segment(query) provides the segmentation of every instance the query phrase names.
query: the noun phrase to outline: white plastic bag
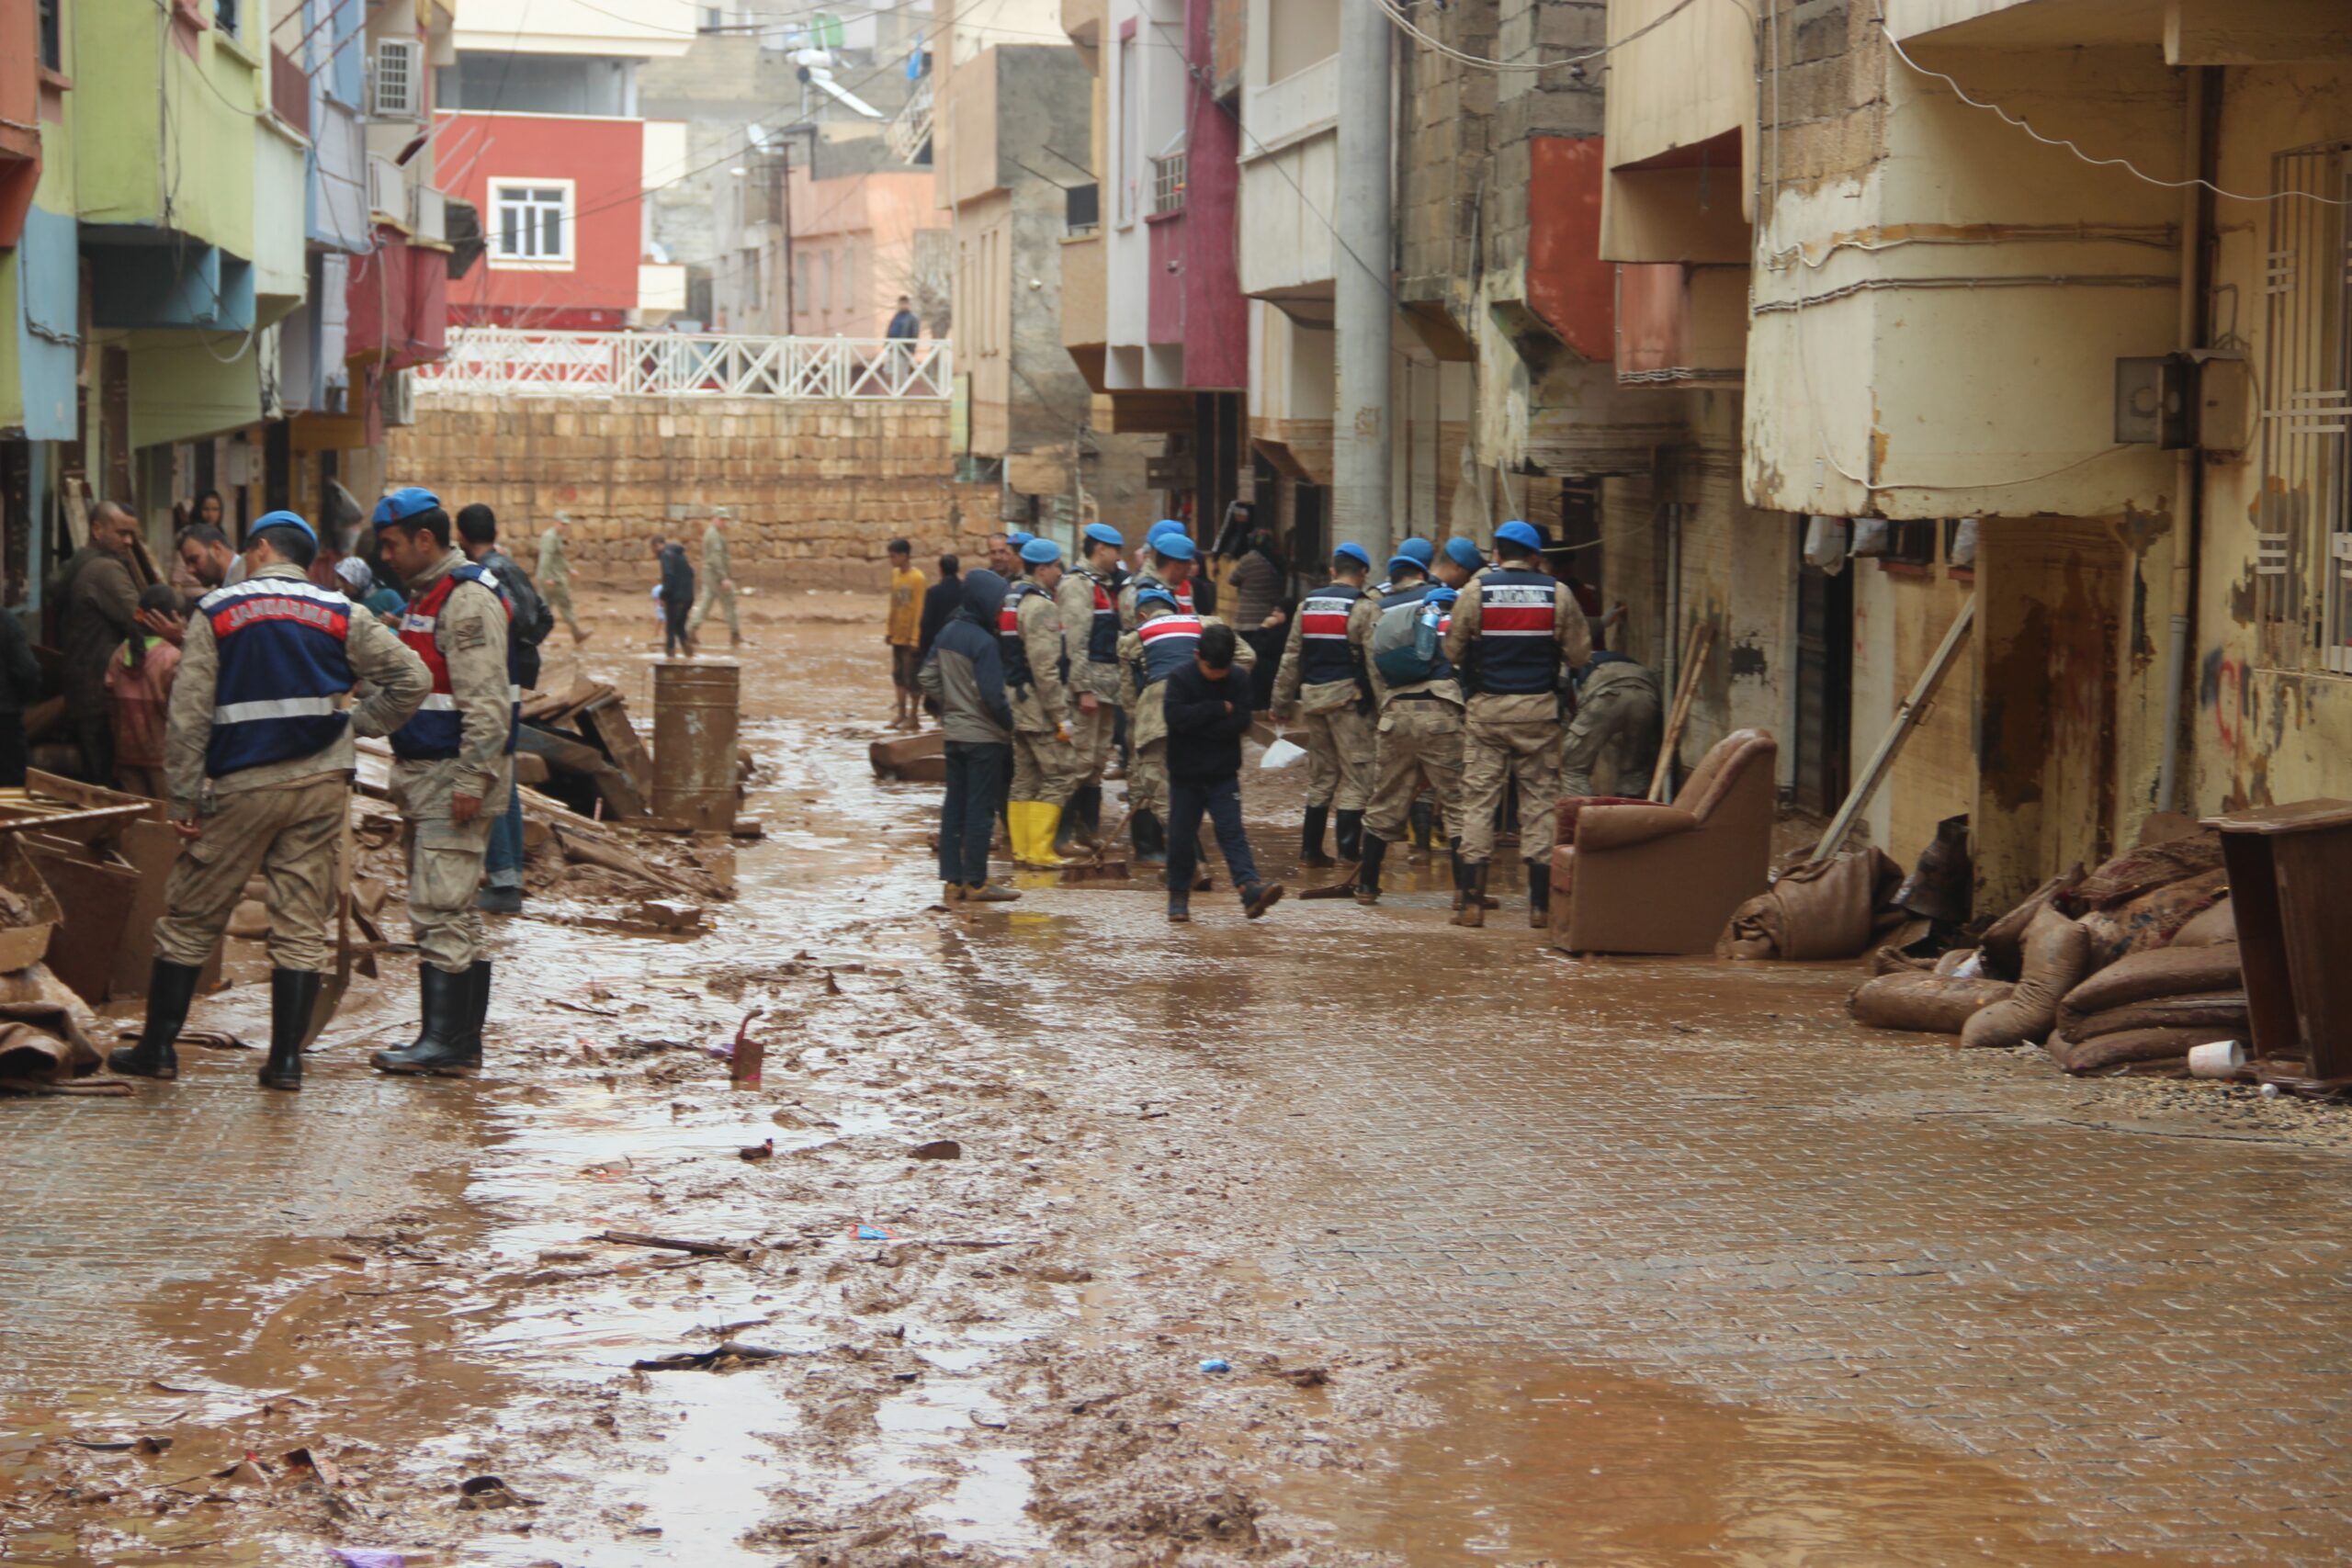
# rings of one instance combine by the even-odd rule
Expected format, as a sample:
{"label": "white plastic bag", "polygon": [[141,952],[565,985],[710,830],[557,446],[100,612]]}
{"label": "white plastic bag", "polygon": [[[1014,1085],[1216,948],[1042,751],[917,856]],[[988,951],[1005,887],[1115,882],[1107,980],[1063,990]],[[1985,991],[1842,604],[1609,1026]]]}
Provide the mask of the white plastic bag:
{"label": "white plastic bag", "polygon": [[1804,549],[1804,560],[1830,576],[1838,575],[1846,563],[1849,528],[1846,519],[1816,515],[1809,518]]}
{"label": "white plastic bag", "polygon": [[1886,555],[1891,544],[1891,529],[1886,520],[1872,518],[1851,519],[1851,540],[1849,553],[1854,558],[1875,558]]}
{"label": "white plastic bag", "polygon": [[1259,764],[1261,770],[1280,770],[1293,765],[1306,756],[1305,749],[1286,738],[1278,738],[1265,751]]}

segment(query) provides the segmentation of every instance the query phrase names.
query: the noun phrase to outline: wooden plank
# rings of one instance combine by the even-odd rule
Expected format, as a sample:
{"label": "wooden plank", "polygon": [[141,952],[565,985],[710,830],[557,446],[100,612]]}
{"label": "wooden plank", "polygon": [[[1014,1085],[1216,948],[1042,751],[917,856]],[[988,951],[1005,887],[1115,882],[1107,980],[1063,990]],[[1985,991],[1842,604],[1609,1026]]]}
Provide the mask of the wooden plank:
{"label": "wooden plank", "polygon": [[640,796],[650,796],[653,783],[652,762],[627,709],[626,703],[617,691],[585,706],[578,716],[583,729],[593,733],[614,761],[628,777],[633,787]]}
{"label": "wooden plank", "polygon": [[1837,854],[1860,813],[1881,784],[1951,668],[1973,622],[1976,604],[1973,596],[1963,604],[1929,663],[1903,701],[1891,726],[1813,853],[1811,863],[1816,863]]}
{"label": "wooden plank", "polygon": [[32,862],[55,896],[64,916],[52,933],[44,960],[53,974],[94,1008],[108,1000],[117,953],[126,941],[131,909],[139,893],[141,875],[130,866],[100,863],[87,845],[28,834],[23,841]]}

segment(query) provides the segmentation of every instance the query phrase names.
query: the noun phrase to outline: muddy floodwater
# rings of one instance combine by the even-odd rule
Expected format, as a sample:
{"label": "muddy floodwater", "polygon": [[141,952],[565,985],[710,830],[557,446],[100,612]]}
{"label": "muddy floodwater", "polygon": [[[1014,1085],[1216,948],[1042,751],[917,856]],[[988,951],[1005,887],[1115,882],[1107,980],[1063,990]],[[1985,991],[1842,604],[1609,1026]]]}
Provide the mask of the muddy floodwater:
{"label": "muddy floodwater", "polygon": [[[365,1056],[414,1026],[413,957],[390,953],[329,1028],[299,1098],[259,1092],[249,1052],[185,1051],[182,1078],[122,1100],[0,1100],[9,1220],[0,1255],[0,1562],[319,1565],[372,1549],[413,1564],[1419,1564],[2333,1563],[2352,1551],[2346,1435],[2352,1185],[2343,1113],[2214,1088],[2068,1081],[2034,1051],[1969,1054],[1850,1024],[1851,967],[1567,959],[1525,928],[1515,898],[1480,932],[1448,926],[1442,868],[1398,863],[1381,905],[1293,900],[1247,925],[1224,882],[1171,930],[1155,889],[1020,876],[1021,902],[963,916],[936,906],[933,787],[876,782],[865,753],[890,710],[878,598],[768,591],[748,598],[742,731],[765,837],[741,844],[699,934],[629,934],[605,901],[535,886],[528,915],[492,920],[498,972],[486,1075],[473,1083],[381,1079]],[[649,620],[634,589],[595,594],[583,670],[618,683],[650,733]],[[1299,773],[1255,770],[1243,782],[1260,859],[1297,888]],[[242,983],[198,1005],[195,1023],[266,1039],[266,987]],[[726,1052],[741,1033],[765,1047],[761,1086],[731,1087]]]}

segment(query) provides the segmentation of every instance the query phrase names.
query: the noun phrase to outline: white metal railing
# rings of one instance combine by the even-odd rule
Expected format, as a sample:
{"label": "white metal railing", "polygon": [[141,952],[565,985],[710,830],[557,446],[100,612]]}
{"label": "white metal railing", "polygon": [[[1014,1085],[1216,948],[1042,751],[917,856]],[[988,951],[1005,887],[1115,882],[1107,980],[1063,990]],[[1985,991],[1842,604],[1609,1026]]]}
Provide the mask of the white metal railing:
{"label": "white metal railing", "polygon": [[927,74],[920,79],[897,117],[886,131],[886,143],[895,158],[903,163],[913,163],[933,136],[935,96],[933,78]]}
{"label": "white metal railing", "polygon": [[501,328],[450,330],[447,356],[418,368],[421,390],[541,396],[754,397],[806,400],[926,400],[949,399],[953,389],[951,347],[945,341],[778,337],[639,332],[551,333]]}

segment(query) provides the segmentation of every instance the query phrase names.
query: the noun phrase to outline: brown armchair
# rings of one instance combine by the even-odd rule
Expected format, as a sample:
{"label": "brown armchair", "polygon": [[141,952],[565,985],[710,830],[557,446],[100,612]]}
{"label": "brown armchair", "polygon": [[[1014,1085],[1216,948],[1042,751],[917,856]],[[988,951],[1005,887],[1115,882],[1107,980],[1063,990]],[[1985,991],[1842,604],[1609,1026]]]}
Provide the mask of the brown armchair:
{"label": "brown armchair", "polygon": [[1766,889],[1776,802],[1777,742],[1762,729],[1743,729],[1727,736],[1708,752],[1672,805],[1575,798],[1561,802],[1552,870],[1552,932],[1555,945],[1568,952],[1695,953],[1711,953],[1737,906]]}

